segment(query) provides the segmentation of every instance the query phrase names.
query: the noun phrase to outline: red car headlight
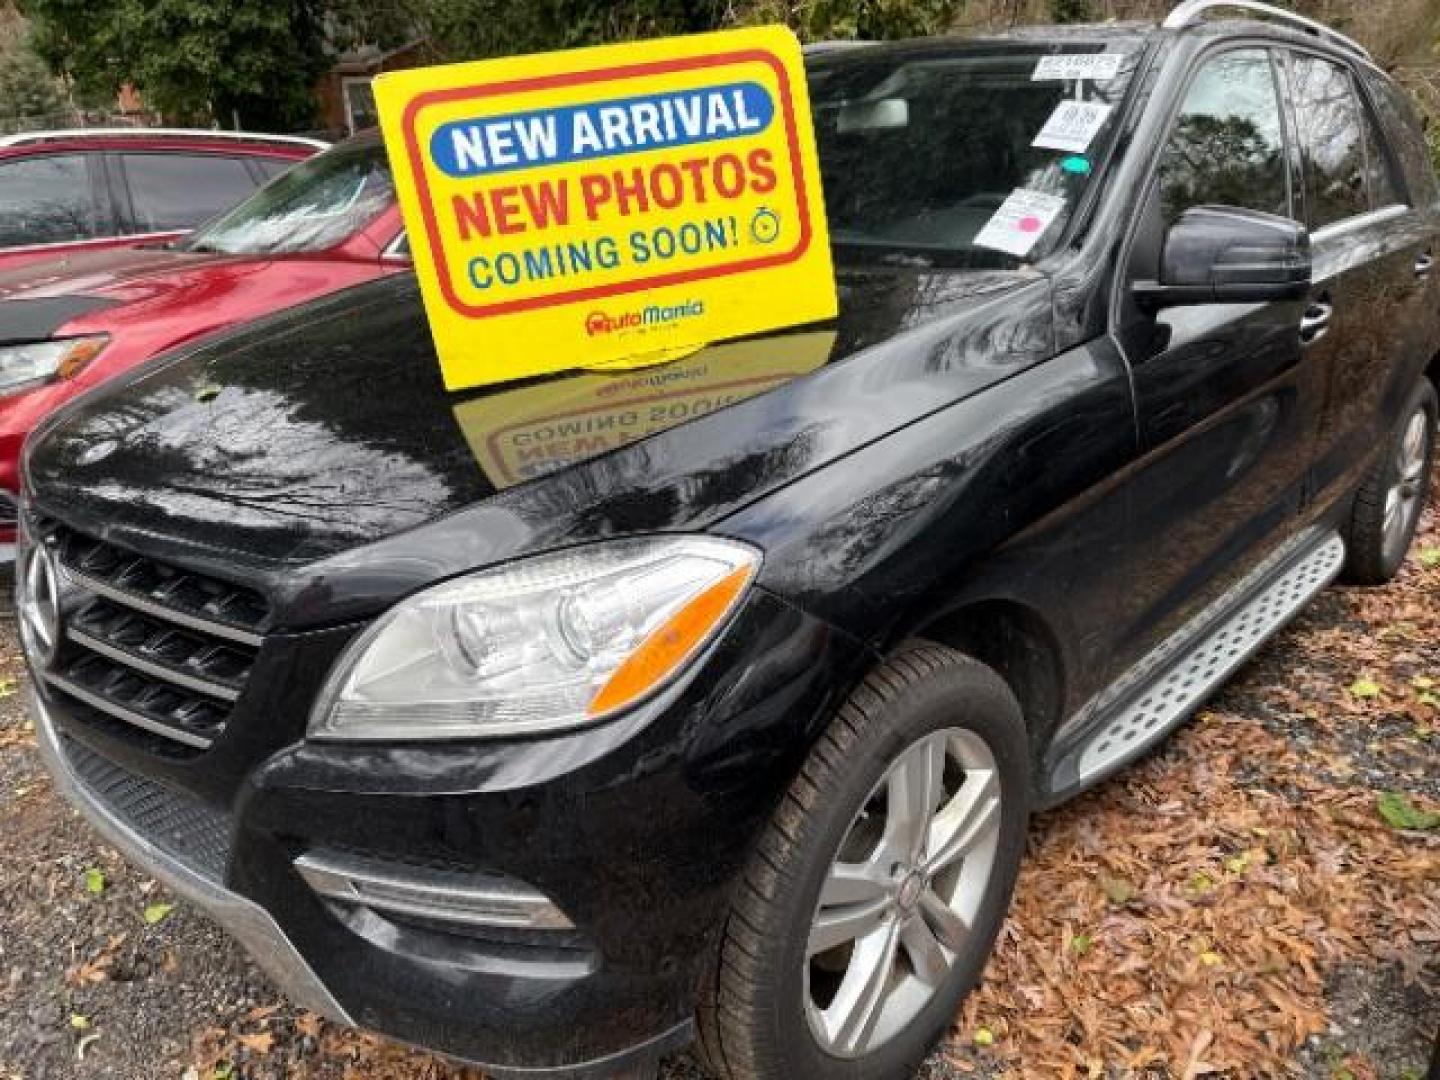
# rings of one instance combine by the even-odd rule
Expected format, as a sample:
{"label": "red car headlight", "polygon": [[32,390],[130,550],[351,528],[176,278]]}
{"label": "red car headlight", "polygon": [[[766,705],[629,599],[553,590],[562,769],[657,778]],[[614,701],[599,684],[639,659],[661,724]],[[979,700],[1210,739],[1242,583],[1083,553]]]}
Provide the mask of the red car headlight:
{"label": "red car headlight", "polygon": [[0,394],[11,393],[22,388],[54,379],[67,379],[75,377],[97,357],[109,343],[109,335],[99,334],[89,336],[5,345],[0,345]]}

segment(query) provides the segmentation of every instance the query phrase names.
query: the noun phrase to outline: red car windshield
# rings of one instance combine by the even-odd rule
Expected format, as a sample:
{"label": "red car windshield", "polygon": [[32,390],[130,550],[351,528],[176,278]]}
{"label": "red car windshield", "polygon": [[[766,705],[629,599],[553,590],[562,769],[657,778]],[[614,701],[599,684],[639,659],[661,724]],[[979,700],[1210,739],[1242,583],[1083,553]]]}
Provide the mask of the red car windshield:
{"label": "red car windshield", "polygon": [[176,246],[179,250],[244,255],[318,252],[335,246],[366,225],[394,202],[394,187],[384,148],[378,139],[367,139],[339,145],[290,169],[224,215],[207,224]]}

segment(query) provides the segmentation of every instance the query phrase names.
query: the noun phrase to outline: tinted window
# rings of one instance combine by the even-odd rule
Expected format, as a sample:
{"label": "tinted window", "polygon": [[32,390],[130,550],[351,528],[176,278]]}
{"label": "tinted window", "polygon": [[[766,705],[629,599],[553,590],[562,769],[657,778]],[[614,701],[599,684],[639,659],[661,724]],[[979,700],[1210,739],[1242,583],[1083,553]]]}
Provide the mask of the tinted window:
{"label": "tinted window", "polygon": [[85,157],[71,154],[30,157],[0,164],[0,247],[61,242],[95,237],[99,232],[91,199]]}
{"label": "tinted window", "polygon": [[158,232],[190,229],[238,202],[257,187],[242,159],[228,157],[173,154],[122,154],[121,158],[129,180],[135,232]]}
{"label": "tinted window", "polygon": [[1298,55],[1294,60],[1295,107],[1301,154],[1304,160],[1310,225],[1314,230],[1369,210],[1362,118],[1347,69],[1327,60]]}
{"label": "tinted window", "polygon": [[1368,185],[1371,209],[1377,209],[1405,203],[1405,199],[1394,177],[1391,161],[1384,142],[1369,111],[1362,107],[1361,113],[1364,130]]}
{"label": "tinted window", "polygon": [[1390,144],[1401,166],[1412,204],[1419,206],[1433,205],[1440,196],[1420,122],[1405,92],[1380,73],[1367,71],[1366,80]]}
{"label": "tinted window", "polygon": [[1245,50],[1224,54],[1203,64],[1189,88],[1162,157],[1160,169],[1162,205],[1167,225],[1186,209],[1200,205],[1222,205],[1291,216],[1282,121],[1274,69],[1267,51]]}

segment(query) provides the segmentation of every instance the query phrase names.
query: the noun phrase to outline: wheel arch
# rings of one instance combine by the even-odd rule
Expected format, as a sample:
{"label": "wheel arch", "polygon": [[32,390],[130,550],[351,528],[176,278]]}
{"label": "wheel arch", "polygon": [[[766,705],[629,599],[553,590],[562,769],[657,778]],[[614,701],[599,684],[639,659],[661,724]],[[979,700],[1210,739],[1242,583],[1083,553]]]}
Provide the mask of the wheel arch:
{"label": "wheel arch", "polygon": [[1033,608],[1017,601],[999,598],[971,601],[916,628],[911,635],[941,644],[965,654],[997,671],[1019,701],[1030,736],[1032,753],[1038,757],[1063,718],[1066,696],[1066,679],[1064,655],[1057,636],[1043,615]]}

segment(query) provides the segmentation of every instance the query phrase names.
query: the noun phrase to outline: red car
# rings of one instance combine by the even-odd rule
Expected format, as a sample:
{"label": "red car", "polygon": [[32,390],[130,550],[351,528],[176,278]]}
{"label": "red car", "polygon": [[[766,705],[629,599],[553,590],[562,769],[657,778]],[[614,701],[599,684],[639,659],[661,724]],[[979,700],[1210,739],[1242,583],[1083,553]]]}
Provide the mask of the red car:
{"label": "red car", "polygon": [[411,263],[383,145],[377,135],[366,133],[292,168],[223,216],[175,243],[77,256],[0,274],[0,543],[13,544],[19,454],[27,434],[44,416],[80,393],[182,343],[386,274],[409,271]]}
{"label": "red car", "polygon": [[325,143],[305,138],[227,132],[144,129],[89,130],[0,135],[0,271],[54,258],[58,255],[174,239],[241,201],[281,171],[327,147]]}

